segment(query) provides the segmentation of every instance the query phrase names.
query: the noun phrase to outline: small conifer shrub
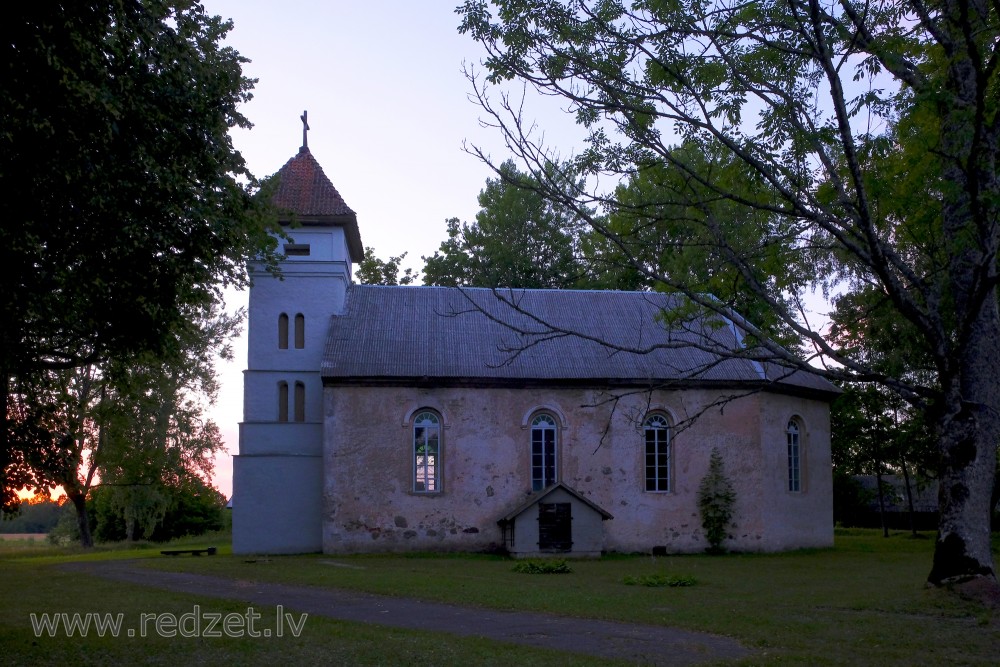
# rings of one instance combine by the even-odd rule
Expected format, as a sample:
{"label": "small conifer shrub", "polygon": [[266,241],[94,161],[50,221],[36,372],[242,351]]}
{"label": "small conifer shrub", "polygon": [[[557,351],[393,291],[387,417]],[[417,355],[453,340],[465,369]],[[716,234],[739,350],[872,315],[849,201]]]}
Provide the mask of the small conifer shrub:
{"label": "small conifer shrub", "polygon": [[732,483],[725,474],[723,460],[717,448],[712,449],[708,471],[700,484],[698,494],[698,503],[704,532],[709,543],[708,552],[719,553],[723,552],[722,544],[726,537],[732,517],[736,496]]}

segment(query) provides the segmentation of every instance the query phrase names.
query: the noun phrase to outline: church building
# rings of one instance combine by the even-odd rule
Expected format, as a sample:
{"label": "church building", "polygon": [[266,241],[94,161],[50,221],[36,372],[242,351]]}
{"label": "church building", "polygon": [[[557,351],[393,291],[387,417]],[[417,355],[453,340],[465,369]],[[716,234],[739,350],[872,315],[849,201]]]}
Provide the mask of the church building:
{"label": "church building", "polygon": [[726,549],[772,551],[833,545],[829,403],[838,391],[823,379],[751,360],[720,355],[719,350],[739,351],[744,341],[737,320],[670,322],[662,316],[678,304],[674,296],[645,292],[398,287],[353,284],[353,265],[364,255],[357,219],[303,141],[301,150],[281,168],[273,202],[286,213],[280,279],[254,266],[249,309],[249,348],[239,452],[234,461],[233,551],[244,554],[505,550],[515,555],[593,556],[605,552],[701,552],[707,547],[696,499],[713,450],[720,452],[737,497]]}

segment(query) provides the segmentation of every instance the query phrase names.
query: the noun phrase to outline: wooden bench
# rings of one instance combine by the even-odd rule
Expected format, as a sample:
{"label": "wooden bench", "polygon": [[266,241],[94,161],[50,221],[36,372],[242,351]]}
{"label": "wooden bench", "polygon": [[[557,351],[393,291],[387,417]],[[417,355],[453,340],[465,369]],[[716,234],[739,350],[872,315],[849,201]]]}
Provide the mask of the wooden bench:
{"label": "wooden bench", "polygon": [[176,556],[184,554],[190,554],[195,556],[199,556],[204,554],[211,555],[215,555],[217,551],[217,547],[207,547],[209,548],[193,549],[182,549],[160,550],[162,555]]}

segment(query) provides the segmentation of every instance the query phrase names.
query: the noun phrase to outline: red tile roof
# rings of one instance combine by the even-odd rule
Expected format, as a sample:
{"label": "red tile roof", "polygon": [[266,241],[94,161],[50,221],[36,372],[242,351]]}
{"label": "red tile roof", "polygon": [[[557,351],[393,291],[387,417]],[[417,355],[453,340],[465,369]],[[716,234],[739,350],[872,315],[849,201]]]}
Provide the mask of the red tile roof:
{"label": "red tile roof", "polygon": [[278,173],[280,180],[271,202],[279,208],[301,216],[351,216],[355,215],[324,173],[322,168],[307,147],[301,147],[298,153],[283,166]]}

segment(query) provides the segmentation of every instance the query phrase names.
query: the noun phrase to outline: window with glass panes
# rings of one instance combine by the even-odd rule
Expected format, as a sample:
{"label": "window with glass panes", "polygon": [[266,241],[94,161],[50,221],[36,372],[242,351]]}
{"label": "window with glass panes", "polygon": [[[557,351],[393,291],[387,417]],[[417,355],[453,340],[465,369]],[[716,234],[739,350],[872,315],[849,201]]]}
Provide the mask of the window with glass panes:
{"label": "window with glass panes", "polygon": [[532,490],[537,491],[555,484],[557,472],[556,463],[557,429],[555,420],[549,414],[539,414],[532,420],[531,429],[531,464]]}
{"label": "window with glass panes", "polygon": [[798,424],[793,420],[788,422],[786,430],[788,470],[788,490],[791,492],[799,492],[801,489],[801,471],[800,464],[801,460],[800,437]]}
{"label": "window with glass panes", "polygon": [[652,415],[646,419],[643,425],[645,444],[645,491],[670,491],[670,438],[669,423],[663,415]]}
{"label": "window with glass panes", "polygon": [[440,490],[440,419],[434,412],[424,411],[417,414],[414,419],[413,432],[413,448],[414,492],[435,492]]}

